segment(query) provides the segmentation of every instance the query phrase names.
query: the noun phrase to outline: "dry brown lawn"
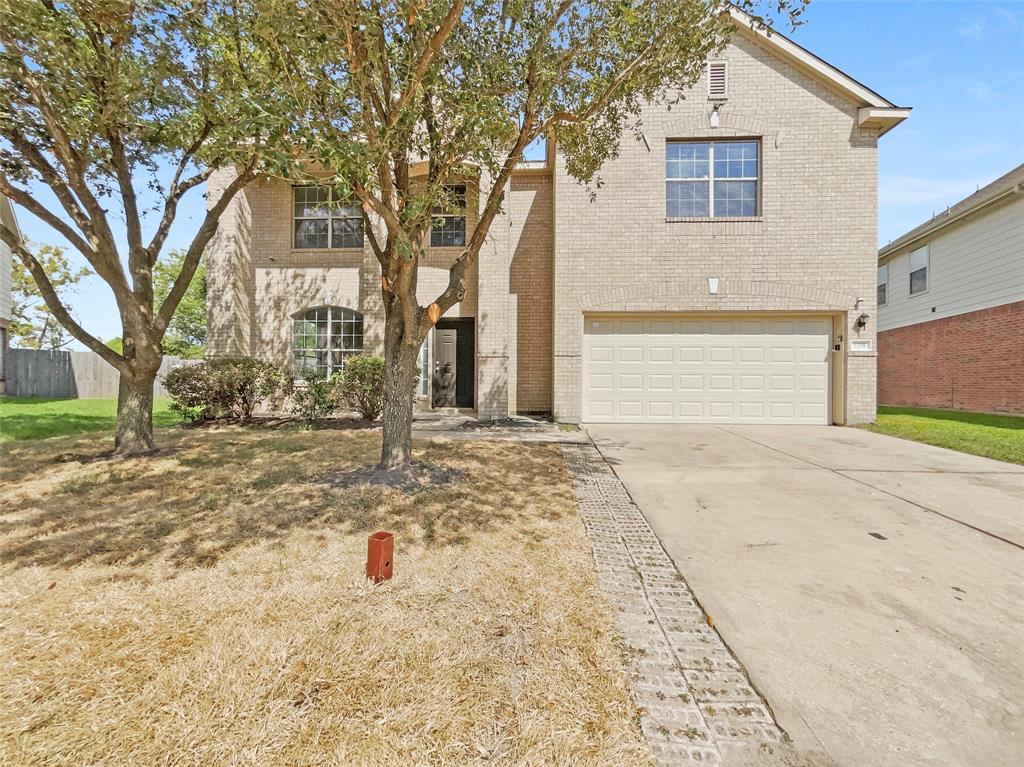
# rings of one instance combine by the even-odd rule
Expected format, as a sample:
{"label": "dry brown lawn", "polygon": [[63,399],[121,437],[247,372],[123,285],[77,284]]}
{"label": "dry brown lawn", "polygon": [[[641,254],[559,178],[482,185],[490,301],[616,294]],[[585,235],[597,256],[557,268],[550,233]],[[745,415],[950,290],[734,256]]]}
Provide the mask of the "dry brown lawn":
{"label": "dry brown lawn", "polygon": [[[320,483],[325,473],[372,464],[380,441],[375,431],[306,432],[224,429],[161,431],[162,455],[145,461],[86,461],[108,445],[108,434],[7,446],[0,461],[0,765],[566,765],[623,767],[648,764],[627,687],[624,657],[592,574],[592,562],[565,468],[556,447],[477,442],[418,443],[418,460],[460,473],[454,484],[409,493],[365,486],[341,490]],[[362,577],[367,533],[380,528],[396,531],[395,579],[374,588]]]}

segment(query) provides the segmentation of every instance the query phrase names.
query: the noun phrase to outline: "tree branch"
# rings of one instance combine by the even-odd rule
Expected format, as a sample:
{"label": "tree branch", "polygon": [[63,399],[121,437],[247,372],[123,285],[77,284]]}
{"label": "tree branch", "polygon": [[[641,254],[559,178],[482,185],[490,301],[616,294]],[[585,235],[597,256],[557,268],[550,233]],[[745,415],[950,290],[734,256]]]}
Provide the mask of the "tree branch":
{"label": "tree branch", "polygon": [[181,270],[156,316],[153,325],[157,338],[162,338],[198,267],[202,255],[208,243],[217,230],[221,216],[238,192],[255,178],[259,158],[254,156],[245,168],[225,189],[221,196],[207,212],[183,259]]}
{"label": "tree branch", "polygon": [[69,225],[55,214],[37,201],[25,191],[11,185],[4,176],[0,176],[0,193],[28,211],[61,234],[71,245],[88,258],[88,254],[92,252],[90,245]]}
{"label": "tree branch", "polygon": [[48,308],[55,318],[71,335],[114,367],[123,375],[131,375],[131,371],[126,359],[108,347],[100,340],[86,331],[72,316],[60,299],[41,264],[12,230],[0,222],[0,237],[22,261],[31,274]]}
{"label": "tree branch", "polygon": [[391,118],[387,123],[389,127],[394,124],[403,111],[416,96],[423,78],[453,32],[461,16],[464,6],[464,0],[455,0],[442,23],[428,42],[403,91],[391,112]]}

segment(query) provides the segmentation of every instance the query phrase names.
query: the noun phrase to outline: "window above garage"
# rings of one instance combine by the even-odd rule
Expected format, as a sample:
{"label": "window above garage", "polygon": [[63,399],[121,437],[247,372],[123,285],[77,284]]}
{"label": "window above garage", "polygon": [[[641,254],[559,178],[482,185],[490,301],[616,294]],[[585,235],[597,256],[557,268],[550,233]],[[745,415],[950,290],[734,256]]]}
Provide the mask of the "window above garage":
{"label": "window above garage", "polygon": [[669,219],[686,220],[754,218],[760,215],[760,141],[752,139],[726,141],[668,141],[666,148],[666,215]]}

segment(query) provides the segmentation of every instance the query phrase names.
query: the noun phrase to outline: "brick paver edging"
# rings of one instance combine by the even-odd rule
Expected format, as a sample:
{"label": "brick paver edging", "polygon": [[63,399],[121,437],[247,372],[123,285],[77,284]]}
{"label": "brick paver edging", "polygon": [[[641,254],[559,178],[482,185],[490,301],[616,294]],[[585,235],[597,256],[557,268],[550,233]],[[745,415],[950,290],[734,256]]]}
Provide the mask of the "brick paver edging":
{"label": "brick paver edging", "polygon": [[616,613],[618,626],[630,651],[635,700],[641,709],[641,727],[658,765],[722,764],[749,763],[750,757],[765,756],[788,746],[788,739],[775,721],[769,708],[751,684],[744,669],[718,634],[626,489],[593,445],[565,444],[560,447],[574,479],[574,490],[592,547],[598,581]]}

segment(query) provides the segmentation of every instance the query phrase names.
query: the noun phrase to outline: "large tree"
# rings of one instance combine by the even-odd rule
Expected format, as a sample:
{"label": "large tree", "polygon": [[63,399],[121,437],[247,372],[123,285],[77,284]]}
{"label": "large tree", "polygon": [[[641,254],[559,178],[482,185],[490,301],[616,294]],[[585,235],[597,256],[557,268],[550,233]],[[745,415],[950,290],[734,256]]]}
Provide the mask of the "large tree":
{"label": "large tree", "polygon": [[[204,250],[233,196],[259,173],[287,125],[273,98],[274,77],[262,48],[261,20],[251,3],[236,4],[231,0],[4,0],[0,5],[0,192],[46,224],[78,252],[110,289],[122,324],[123,351],[118,354],[74,319],[37,257],[9,230],[0,226],[0,234],[31,273],[50,311],[72,336],[114,366],[120,373],[115,453],[131,454],[153,450],[152,388],[162,357],[161,343],[177,307],[187,291]],[[162,303],[155,300],[153,271],[186,194],[202,185],[214,169],[233,164],[239,172],[189,234],[177,274]]]}
{"label": "large tree", "polygon": [[[381,230],[365,229],[381,267],[385,325],[386,388],[381,469],[405,471],[410,468],[413,395],[418,350],[436,320],[464,297],[467,271],[476,260],[502,204],[504,190],[525,149],[539,137],[556,142],[571,174],[580,181],[592,182],[602,163],[615,155],[624,131],[637,126],[643,103],[672,96],[697,80],[708,57],[722,48],[731,30],[727,4],[708,0],[260,0],[261,11],[272,20],[273,50],[305,141],[302,151],[329,171],[321,180],[360,200],[369,222],[382,221]],[[424,307],[416,299],[418,268],[435,209],[451,204],[449,185],[473,176],[479,186],[479,221],[451,268],[447,288]],[[806,0],[771,0],[772,10],[795,21]],[[753,0],[739,3],[754,12]]]}

